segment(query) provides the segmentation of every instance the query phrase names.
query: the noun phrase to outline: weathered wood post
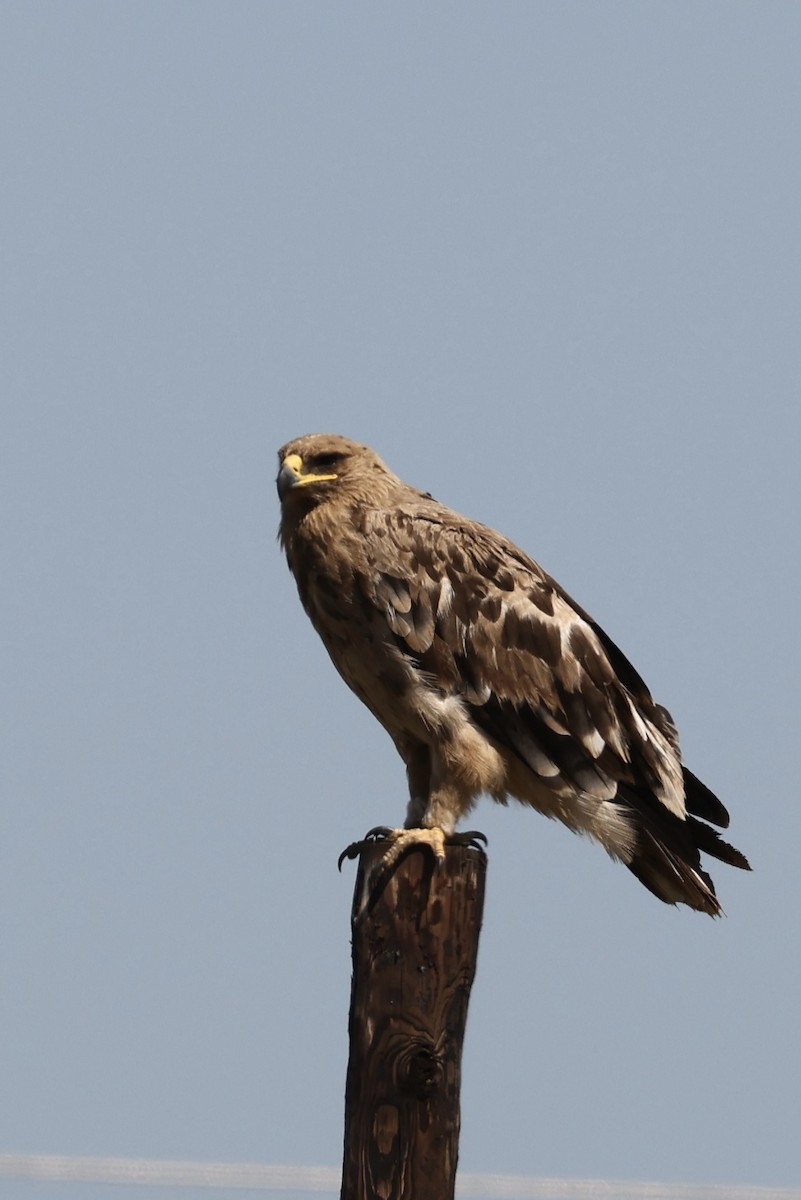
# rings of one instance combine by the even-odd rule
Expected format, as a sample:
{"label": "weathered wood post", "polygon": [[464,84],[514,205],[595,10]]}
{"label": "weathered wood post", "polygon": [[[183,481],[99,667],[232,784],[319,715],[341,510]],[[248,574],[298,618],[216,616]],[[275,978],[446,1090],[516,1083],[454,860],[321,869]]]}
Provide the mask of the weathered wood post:
{"label": "weathered wood post", "polygon": [[366,904],[364,892],[383,849],[380,843],[362,846],[351,914],[353,973],[349,1025],[350,1051],[347,1075],[342,1200],[453,1200],[460,1124],[461,1056],[470,990],[475,972],[485,886],[486,855],[473,846],[447,845],[445,864],[437,870],[430,852],[415,849],[400,860],[383,887]]}

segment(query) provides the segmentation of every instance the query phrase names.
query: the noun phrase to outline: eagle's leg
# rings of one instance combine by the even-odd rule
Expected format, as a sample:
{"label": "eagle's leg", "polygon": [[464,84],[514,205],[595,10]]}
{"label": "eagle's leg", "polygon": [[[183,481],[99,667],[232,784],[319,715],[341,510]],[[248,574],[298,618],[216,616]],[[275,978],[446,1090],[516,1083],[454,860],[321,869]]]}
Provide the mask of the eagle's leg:
{"label": "eagle's leg", "polygon": [[455,833],[454,826],[467,807],[456,792],[444,784],[442,765],[426,743],[408,739],[398,746],[406,763],[410,797],[404,829],[379,826],[369,831],[363,840],[349,845],[339,857],[339,867],[345,858],[357,858],[365,847],[379,841],[386,843],[383,852],[372,869],[371,893],[378,891],[403,855],[414,849],[421,848],[430,852],[437,870],[445,864],[445,846],[450,844],[479,848],[487,841],[483,834],[475,832]]}

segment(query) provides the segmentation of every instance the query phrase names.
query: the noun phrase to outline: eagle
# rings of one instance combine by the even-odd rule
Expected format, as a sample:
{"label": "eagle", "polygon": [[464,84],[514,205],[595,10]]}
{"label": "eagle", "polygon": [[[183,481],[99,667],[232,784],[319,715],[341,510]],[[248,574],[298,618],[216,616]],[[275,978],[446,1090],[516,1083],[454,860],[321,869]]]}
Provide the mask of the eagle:
{"label": "eagle", "polygon": [[500,533],[453,510],[398,478],[371,447],[334,434],[308,434],[289,442],[279,450],[278,491],[282,508],[279,535],[304,608],[340,675],[387,731],[407,769],[409,799],[404,829],[381,829],[388,842],[383,861],[393,863],[408,847],[423,843],[442,861],[446,842],[460,839],[455,827],[484,793],[505,804],[511,797],[597,841],[659,899],[717,916],[722,912],[710,875],[701,866],[701,852],[735,867],[750,869],[747,859],[712,827],[727,828],[730,816],[721,802],[682,762],[677,728],[668,710],[655,702],[641,676],[605,632],[540,565]]}

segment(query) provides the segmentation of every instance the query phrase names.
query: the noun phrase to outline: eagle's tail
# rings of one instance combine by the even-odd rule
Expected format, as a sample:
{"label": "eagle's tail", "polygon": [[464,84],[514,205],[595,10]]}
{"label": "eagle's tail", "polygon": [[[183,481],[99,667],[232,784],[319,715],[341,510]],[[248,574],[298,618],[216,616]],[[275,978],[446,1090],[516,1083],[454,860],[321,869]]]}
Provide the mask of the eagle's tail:
{"label": "eagle's tail", "polygon": [[639,817],[637,843],[632,859],[627,865],[644,886],[666,903],[682,903],[713,916],[721,915],[722,911],[711,877],[701,866],[701,852],[740,869],[751,870],[750,865],[742,853],[721,838],[718,832],[699,818],[703,818],[725,828],[729,821],[728,812],[718,798],[690,772],[684,769],[687,813],[686,821],[680,819],[650,796],[645,803],[641,794],[633,806]]}

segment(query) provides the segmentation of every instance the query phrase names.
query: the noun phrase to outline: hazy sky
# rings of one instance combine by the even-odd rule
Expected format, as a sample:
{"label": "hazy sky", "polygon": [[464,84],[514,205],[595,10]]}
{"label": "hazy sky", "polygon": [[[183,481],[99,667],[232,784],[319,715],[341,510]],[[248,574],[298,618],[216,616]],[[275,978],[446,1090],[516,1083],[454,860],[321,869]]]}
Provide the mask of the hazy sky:
{"label": "hazy sky", "polygon": [[[407,801],[403,768],[387,736],[340,682],[306,620],[276,542],[275,449],[297,433],[331,429],[373,444],[404,478],[509,535],[544,564],[616,639],[679,722],[686,760],[731,808],[731,839],[752,858],[754,874],[714,868],[726,920],[662,906],[601,851],[531,812],[481,805],[472,822],[491,838],[486,913],[464,1057],[461,1165],[472,1172],[799,1185],[801,818],[798,799],[801,230],[801,7],[794,3],[274,3],[5,1],[0,8],[2,493],[2,824],[0,845],[0,1151],[337,1165],[341,1156],[353,864],[336,874],[338,851],[372,825],[400,821]],[[66,1198],[71,1189],[0,1181],[1,1200]]]}

